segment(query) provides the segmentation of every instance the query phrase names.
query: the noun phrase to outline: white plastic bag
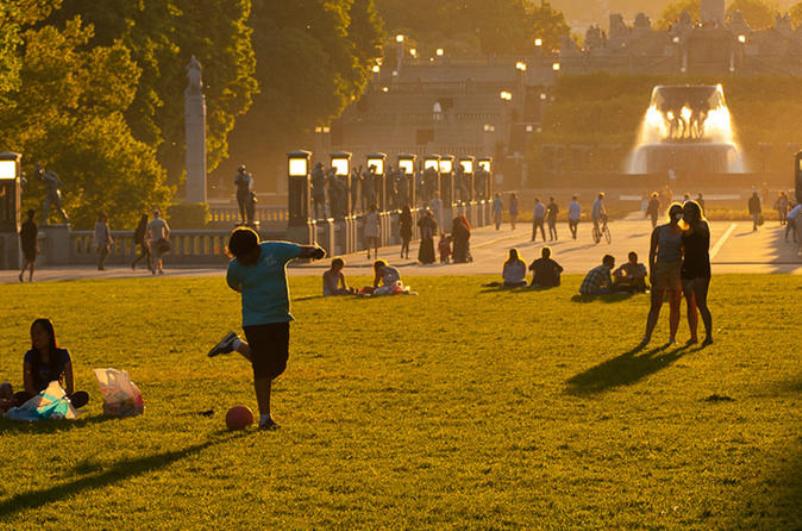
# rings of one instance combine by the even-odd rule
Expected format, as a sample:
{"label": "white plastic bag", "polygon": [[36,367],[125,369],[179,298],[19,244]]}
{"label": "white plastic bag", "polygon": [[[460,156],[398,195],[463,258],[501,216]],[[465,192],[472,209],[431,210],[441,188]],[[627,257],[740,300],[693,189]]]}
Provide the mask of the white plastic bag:
{"label": "white plastic bag", "polygon": [[138,388],[130,379],[127,372],[110,368],[93,370],[98,381],[103,400],[103,415],[121,417],[141,415],[144,410],[144,404],[141,392]]}
{"label": "white plastic bag", "polygon": [[72,419],[77,418],[77,414],[65,392],[58,381],[52,381],[47,388],[18,407],[11,408],[6,414],[6,417],[12,420],[32,421],[49,420]]}

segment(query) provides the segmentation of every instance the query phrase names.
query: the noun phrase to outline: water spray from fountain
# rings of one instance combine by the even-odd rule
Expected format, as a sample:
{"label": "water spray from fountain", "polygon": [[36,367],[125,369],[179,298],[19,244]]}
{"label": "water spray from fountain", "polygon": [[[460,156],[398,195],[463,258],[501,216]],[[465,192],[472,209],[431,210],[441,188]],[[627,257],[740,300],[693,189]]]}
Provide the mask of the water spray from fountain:
{"label": "water spray from fountain", "polygon": [[695,86],[658,86],[653,89],[650,105],[643,118],[636,143],[628,161],[628,174],[664,173],[671,170],[692,173],[741,173],[745,172],[741,150],[738,145],[730,112],[725,99],[722,84]]}

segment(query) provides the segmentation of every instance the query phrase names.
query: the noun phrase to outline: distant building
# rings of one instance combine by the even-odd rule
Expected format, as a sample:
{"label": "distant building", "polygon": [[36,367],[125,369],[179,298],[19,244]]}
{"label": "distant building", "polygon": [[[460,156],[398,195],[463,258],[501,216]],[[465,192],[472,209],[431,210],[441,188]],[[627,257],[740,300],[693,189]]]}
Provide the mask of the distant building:
{"label": "distant building", "polygon": [[601,72],[628,74],[668,75],[681,73],[698,74],[778,74],[802,76],[802,28],[793,29],[789,15],[778,15],[773,27],[755,31],[748,25],[739,11],[725,21],[724,0],[704,0],[702,4],[700,24],[694,24],[687,11],[666,31],[653,29],[651,20],[644,14],[638,14],[629,26],[620,14],[611,14],[607,32],[595,25],[587,29],[583,48],[568,38],[564,39],[560,51],[560,61],[563,72],[570,74]]}

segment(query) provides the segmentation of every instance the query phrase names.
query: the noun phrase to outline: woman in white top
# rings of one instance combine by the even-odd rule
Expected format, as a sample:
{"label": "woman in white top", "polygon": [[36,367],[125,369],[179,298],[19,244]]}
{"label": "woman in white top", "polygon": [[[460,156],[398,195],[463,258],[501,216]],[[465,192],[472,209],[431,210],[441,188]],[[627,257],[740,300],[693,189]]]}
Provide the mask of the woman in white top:
{"label": "woman in white top", "polygon": [[526,279],[527,267],[525,262],[521,258],[517,249],[514,248],[509,251],[509,259],[504,263],[503,272],[504,287],[510,288],[517,287],[522,287],[527,284]]}
{"label": "woman in white top", "polygon": [[380,231],[380,223],[376,205],[371,205],[369,210],[364,219],[364,234],[367,250],[367,258],[371,259],[371,247],[373,247],[375,251],[374,256],[378,258],[379,235]]}

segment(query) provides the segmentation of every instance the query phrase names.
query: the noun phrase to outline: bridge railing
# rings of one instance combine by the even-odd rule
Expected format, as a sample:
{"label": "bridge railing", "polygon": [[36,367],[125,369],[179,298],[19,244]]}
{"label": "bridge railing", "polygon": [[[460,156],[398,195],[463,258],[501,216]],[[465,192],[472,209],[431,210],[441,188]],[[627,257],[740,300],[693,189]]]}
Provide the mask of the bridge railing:
{"label": "bridge railing", "polygon": [[[257,205],[255,211],[255,221],[259,221],[262,226],[272,230],[279,229],[286,229],[289,219],[289,212],[287,207],[275,206],[263,206]],[[218,224],[233,225],[237,223],[241,220],[238,206],[228,204],[226,205],[210,205],[210,209],[211,223]]]}

